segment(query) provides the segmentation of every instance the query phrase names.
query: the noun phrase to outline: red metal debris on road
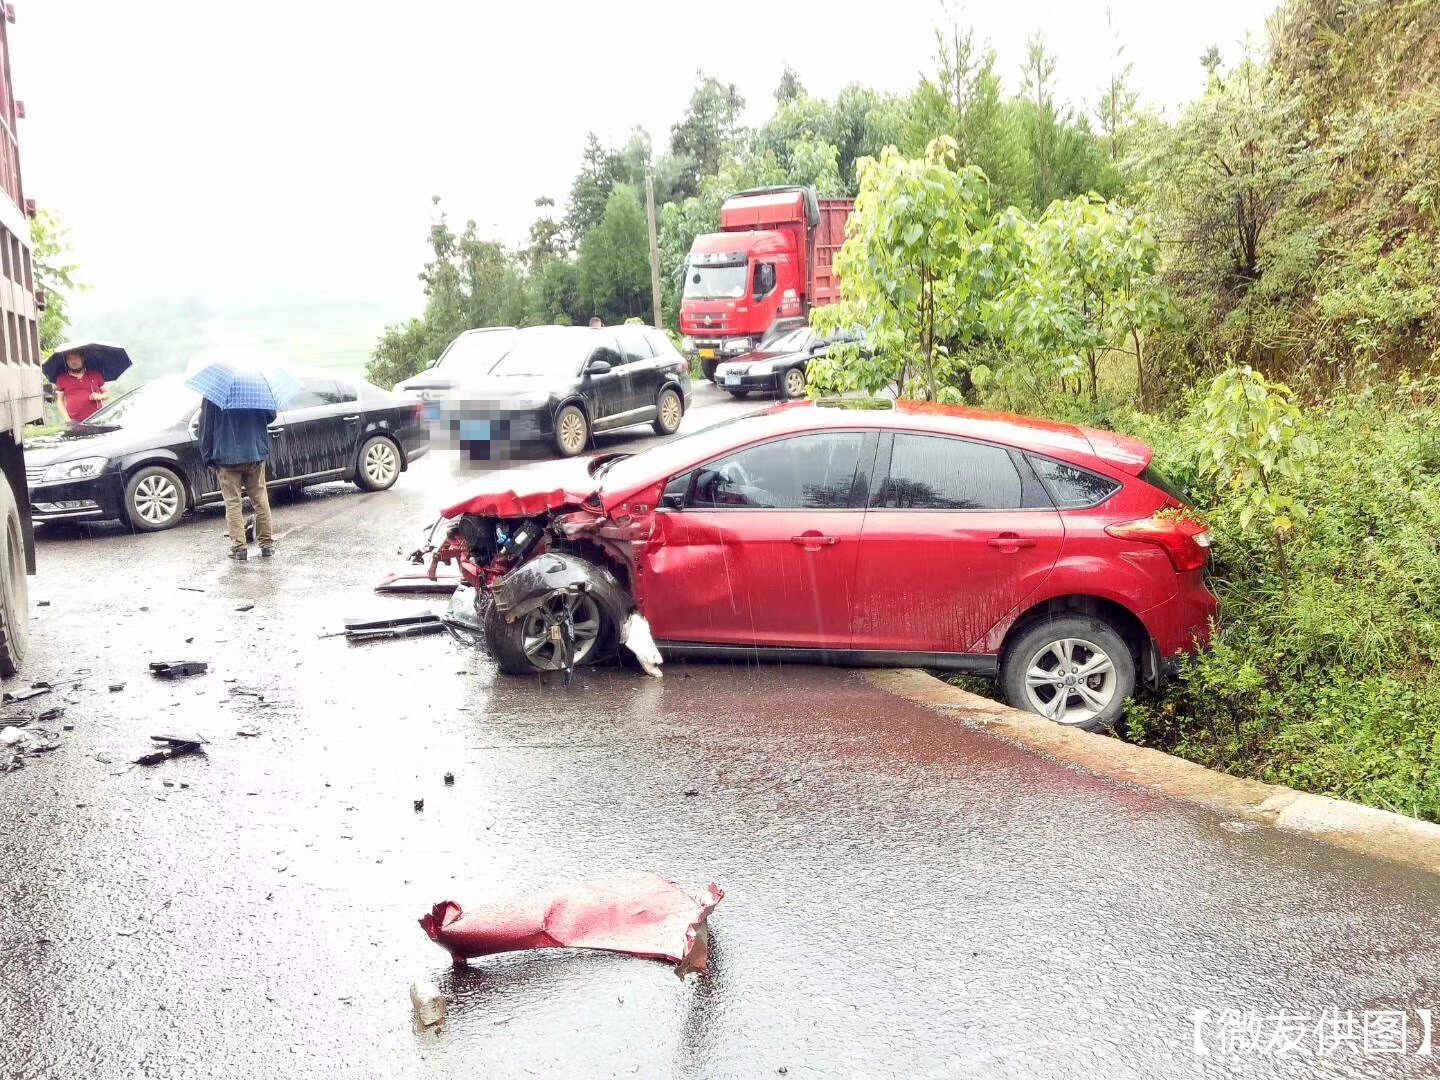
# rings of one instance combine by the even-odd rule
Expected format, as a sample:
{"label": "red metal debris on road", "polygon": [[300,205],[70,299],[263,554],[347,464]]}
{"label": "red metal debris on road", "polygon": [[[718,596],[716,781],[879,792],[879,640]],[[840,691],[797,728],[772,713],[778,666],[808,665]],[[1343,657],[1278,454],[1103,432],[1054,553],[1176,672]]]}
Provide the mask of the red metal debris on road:
{"label": "red metal debris on road", "polygon": [[441,902],[419,922],[431,939],[448,950],[457,966],[470,958],[515,951],[550,948],[579,948],[619,952],[672,962],[682,978],[691,971],[704,972],[708,961],[708,918],[725,893],[713,882],[694,895],[658,873],[635,873],[596,883],[587,883],[484,905],[467,913],[454,901]]}

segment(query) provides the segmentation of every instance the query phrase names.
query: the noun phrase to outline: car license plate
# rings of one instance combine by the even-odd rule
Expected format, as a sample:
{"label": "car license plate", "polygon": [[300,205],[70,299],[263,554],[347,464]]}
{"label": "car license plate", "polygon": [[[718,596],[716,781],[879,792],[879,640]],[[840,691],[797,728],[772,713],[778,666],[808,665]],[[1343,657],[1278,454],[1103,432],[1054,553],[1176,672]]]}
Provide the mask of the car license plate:
{"label": "car license plate", "polygon": [[738,375],[727,375],[724,381],[726,386],[739,386],[742,381],[742,377]]}
{"label": "car license plate", "polygon": [[428,421],[435,421],[439,419],[441,414],[441,408],[439,402],[431,402],[424,405],[424,418]]}
{"label": "car license plate", "polygon": [[488,421],[482,420],[465,420],[459,424],[459,433],[461,440],[469,442],[482,442],[490,439],[490,425]]}
{"label": "car license plate", "polygon": [[698,350],[698,354],[701,359],[715,359],[717,356],[717,350],[703,348]]}

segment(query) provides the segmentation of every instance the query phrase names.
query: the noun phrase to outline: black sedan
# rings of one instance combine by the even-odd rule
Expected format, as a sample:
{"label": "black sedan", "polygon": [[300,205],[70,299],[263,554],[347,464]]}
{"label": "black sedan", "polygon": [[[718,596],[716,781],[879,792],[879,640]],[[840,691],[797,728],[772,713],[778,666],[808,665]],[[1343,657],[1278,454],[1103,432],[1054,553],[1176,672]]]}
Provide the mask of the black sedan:
{"label": "black sedan", "polygon": [[[58,436],[33,440],[26,445],[26,468],[33,519],[37,522],[119,519],[138,531],[157,531],[176,526],[189,507],[221,500],[217,475],[199,461],[197,436],[201,398],[177,379],[159,379],[135,389]],[[418,403],[363,382],[333,377],[300,378],[303,393],[290,401],[270,427],[272,451],[267,466],[268,488],[297,488],[338,480],[351,481],[367,492],[388,489],[411,462],[428,451],[428,437]]]}
{"label": "black sedan", "polygon": [[784,400],[804,397],[807,382],[807,365],[812,358],[824,354],[832,344],[859,340],[859,334],[844,332],[822,337],[808,326],[803,326],[749,354],[720,364],[716,370],[714,384],[739,399],[755,392],[775,393]]}
{"label": "black sedan", "polygon": [[440,423],[449,437],[459,442],[472,459],[500,462],[527,455],[540,446],[570,458],[591,446],[593,433],[647,423],[661,435],[675,433],[692,396],[688,364],[663,331],[649,327],[631,325],[607,328],[536,326],[516,331],[509,349],[487,373],[454,387],[446,400],[429,402],[426,417]]}

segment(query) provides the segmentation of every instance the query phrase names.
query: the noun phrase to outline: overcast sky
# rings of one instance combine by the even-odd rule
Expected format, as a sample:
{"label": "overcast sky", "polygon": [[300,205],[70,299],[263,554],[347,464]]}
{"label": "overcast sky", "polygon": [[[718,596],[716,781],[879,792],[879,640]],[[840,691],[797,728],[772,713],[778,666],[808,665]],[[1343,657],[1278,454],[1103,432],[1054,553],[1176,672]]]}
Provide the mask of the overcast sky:
{"label": "overcast sky", "polygon": [[[757,122],[768,113],[783,64],[794,66],[810,93],[828,96],[852,80],[898,91],[911,88],[932,54],[936,0],[881,0],[864,4],[597,3],[560,0],[495,4],[488,0],[296,0],[273,4],[186,0],[17,0],[18,22],[9,28],[16,93],[29,110],[19,129],[26,193],[65,217],[94,302],[114,302],[133,290],[197,289],[218,292],[261,284],[391,299],[415,296],[432,194],[444,195],[455,219],[475,218],[484,232],[511,243],[524,235],[538,194],[563,201],[588,129],[618,143],[639,122],[661,143],[687,102],[697,67],[739,86]],[[1251,0],[1109,0],[1143,98],[1163,108],[1195,95],[1204,83],[1198,56],[1212,42],[1233,58],[1247,32],[1259,39],[1270,4]],[[1014,86],[1027,35],[1039,28],[1058,57],[1061,93],[1078,104],[1092,105],[1110,69],[1106,0],[1006,0],[968,5],[963,14],[999,51],[1003,73]]]}

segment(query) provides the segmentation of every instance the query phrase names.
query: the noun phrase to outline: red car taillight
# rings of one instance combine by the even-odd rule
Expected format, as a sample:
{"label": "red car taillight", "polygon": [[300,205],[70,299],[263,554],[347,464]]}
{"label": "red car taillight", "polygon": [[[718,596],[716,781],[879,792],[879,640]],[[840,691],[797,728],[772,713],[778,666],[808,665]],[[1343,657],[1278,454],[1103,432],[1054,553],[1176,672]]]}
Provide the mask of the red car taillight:
{"label": "red car taillight", "polygon": [[1113,524],[1104,530],[1110,536],[1131,541],[1154,544],[1163,548],[1178,572],[1186,572],[1202,569],[1207,561],[1211,542],[1209,530],[1204,524],[1190,519],[1154,516],[1150,518]]}

